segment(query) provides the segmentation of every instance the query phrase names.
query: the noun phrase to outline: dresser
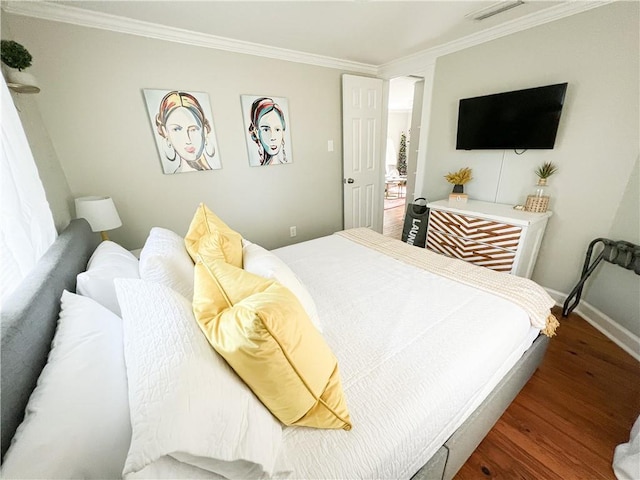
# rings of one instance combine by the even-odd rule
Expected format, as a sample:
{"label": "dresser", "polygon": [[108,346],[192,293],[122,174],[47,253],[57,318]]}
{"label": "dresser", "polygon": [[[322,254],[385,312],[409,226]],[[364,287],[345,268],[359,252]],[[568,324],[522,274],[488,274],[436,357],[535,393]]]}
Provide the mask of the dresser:
{"label": "dresser", "polygon": [[470,200],[462,205],[451,205],[447,199],[428,203],[429,213],[426,248],[435,252],[456,258],[498,271],[510,273],[522,277],[531,278],[541,243],[551,212],[535,213],[516,210],[510,205]]}

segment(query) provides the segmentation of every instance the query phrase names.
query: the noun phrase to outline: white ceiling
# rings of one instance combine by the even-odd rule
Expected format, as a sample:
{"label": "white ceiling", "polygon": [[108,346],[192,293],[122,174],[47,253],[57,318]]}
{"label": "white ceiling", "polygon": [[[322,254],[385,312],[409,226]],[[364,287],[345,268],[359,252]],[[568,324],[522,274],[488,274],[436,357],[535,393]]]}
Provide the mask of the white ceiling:
{"label": "white ceiling", "polygon": [[567,2],[540,0],[528,0],[522,5],[482,21],[467,19],[465,15],[496,3],[496,1],[370,1],[366,0],[346,1],[201,1],[179,0],[170,1],[90,0],[54,2],[57,4],[215,36],[376,66],[471,35]]}

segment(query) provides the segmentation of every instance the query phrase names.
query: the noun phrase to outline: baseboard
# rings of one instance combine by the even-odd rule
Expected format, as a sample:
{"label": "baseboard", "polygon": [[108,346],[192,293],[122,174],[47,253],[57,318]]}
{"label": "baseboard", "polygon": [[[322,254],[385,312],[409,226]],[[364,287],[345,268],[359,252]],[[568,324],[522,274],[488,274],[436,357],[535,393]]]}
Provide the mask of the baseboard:
{"label": "baseboard", "polygon": [[[585,301],[581,301],[578,306],[574,311],[589,323],[638,361],[640,362],[640,338],[622,326],[621,326],[608,316]],[[545,289],[561,308],[568,295],[548,288]]]}

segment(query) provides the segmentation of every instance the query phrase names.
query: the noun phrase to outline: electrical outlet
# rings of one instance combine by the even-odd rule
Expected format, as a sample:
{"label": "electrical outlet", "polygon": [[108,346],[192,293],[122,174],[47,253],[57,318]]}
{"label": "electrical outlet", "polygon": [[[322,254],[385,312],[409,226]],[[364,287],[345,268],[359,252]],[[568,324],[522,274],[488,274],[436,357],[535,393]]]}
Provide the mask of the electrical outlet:
{"label": "electrical outlet", "polygon": [[297,234],[296,226],[291,226],[290,229],[290,237],[295,237]]}

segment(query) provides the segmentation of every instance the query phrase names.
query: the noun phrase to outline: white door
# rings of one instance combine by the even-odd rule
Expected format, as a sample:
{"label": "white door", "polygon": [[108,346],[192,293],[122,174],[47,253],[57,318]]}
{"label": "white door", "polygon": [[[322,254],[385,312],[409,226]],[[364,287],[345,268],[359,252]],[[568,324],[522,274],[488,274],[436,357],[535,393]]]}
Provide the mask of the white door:
{"label": "white door", "polygon": [[343,103],[343,164],[344,228],[369,227],[378,232],[382,232],[382,204],[381,151],[382,95],[383,81],[379,79],[344,74],[342,78]]}

